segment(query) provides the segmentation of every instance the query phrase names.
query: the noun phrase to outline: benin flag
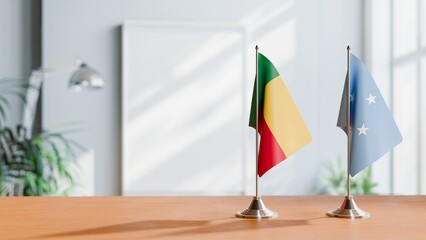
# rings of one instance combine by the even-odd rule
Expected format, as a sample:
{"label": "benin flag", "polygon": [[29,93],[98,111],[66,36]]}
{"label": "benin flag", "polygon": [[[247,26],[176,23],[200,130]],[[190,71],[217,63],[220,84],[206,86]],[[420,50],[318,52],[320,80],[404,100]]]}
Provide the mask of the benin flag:
{"label": "benin flag", "polygon": [[[260,135],[260,144],[258,166],[258,174],[261,176],[277,164],[284,160],[305,145],[311,141],[311,136],[291,96],[288,90],[278,72],[272,63],[262,54],[258,53],[258,78],[259,84],[258,99],[259,115],[258,132]],[[255,85],[251,107],[249,126],[256,128],[256,83]]]}

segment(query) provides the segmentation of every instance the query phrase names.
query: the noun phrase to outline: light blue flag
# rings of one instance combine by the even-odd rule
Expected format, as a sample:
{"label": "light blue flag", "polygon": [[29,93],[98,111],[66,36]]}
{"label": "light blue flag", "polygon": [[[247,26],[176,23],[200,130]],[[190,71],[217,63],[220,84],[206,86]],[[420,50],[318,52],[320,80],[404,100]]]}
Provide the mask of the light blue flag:
{"label": "light blue flag", "polygon": [[[350,164],[350,173],[353,177],[358,173],[388,152],[402,141],[402,136],[383,98],[372,77],[363,63],[354,55],[350,53],[350,79],[351,85],[350,92],[350,125],[352,128]],[[337,126],[341,128],[348,134],[347,127],[347,90],[348,80],[346,75],[345,87],[343,92]]]}

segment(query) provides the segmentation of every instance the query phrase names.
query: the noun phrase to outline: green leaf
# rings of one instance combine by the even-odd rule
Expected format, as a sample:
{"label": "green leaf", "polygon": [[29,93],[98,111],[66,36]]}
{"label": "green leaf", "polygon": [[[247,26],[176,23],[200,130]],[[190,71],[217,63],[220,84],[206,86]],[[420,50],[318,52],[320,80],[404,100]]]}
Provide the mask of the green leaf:
{"label": "green leaf", "polygon": [[1,118],[2,120],[6,120],[7,118],[5,111],[3,107],[3,106],[0,105],[0,112]]}
{"label": "green leaf", "polygon": [[30,189],[32,193],[38,192],[37,191],[37,185],[36,180],[37,180],[35,175],[31,173],[27,173],[24,178],[26,186],[26,187]]}
{"label": "green leaf", "polygon": [[[339,156],[335,161],[327,161],[323,163],[323,167],[324,171],[320,178],[322,185],[323,192],[331,194],[346,194],[347,169],[343,164],[343,162]],[[378,184],[372,181],[372,173],[371,166],[366,169],[355,176],[356,177],[351,178],[351,183],[350,187],[353,194],[375,194],[375,189]]]}
{"label": "green leaf", "polygon": [[3,96],[0,96],[0,102],[6,106],[6,108],[10,108],[11,107],[10,102],[7,100],[8,99]]}

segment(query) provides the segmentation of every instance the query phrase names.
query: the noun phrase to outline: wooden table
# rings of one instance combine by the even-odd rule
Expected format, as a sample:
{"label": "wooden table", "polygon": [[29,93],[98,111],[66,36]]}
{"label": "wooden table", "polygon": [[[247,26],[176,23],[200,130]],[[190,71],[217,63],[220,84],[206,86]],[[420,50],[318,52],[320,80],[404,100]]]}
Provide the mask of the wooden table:
{"label": "wooden table", "polygon": [[247,207],[252,197],[69,197],[30,197],[0,198],[0,239],[153,239],[157,238],[178,239],[312,239],[426,239],[426,196],[355,196],[356,201],[361,208],[371,213],[371,218],[355,220],[332,218],[325,216],[325,212],[339,206],[344,197],[328,196],[290,196],[286,197],[263,197],[264,202],[270,209],[279,212],[279,217],[271,220],[251,220],[235,218],[234,213]]}

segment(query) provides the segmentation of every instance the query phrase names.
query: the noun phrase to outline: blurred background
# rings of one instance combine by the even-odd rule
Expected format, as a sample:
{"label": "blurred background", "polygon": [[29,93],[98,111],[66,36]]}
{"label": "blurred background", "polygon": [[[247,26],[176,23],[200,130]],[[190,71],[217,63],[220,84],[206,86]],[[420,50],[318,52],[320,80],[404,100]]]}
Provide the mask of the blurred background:
{"label": "blurred background", "polygon": [[[5,96],[4,113],[7,117],[2,120],[2,195],[252,195],[254,191],[255,167],[255,131],[248,127],[248,115],[255,72],[255,44],[274,63],[283,78],[313,137],[310,144],[265,174],[260,180],[260,194],[268,195],[340,194],[344,192],[346,160],[346,135],[336,124],[346,69],[346,46],[350,45],[353,53],[366,63],[390,108],[403,136],[402,143],[355,178],[352,187],[357,194],[426,194],[426,174],[425,151],[426,129],[422,124],[426,118],[426,2],[419,0],[362,0],[350,1],[328,0],[234,0],[230,1],[162,0],[0,0],[0,77],[4,82],[0,88],[13,93]],[[75,91],[69,88],[73,63],[80,58],[102,77],[105,83],[101,89]],[[40,66],[56,73],[47,75],[44,69],[38,78],[43,80],[40,89],[29,80]],[[25,130],[33,134],[20,134],[15,126],[25,124],[26,114],[33,115],[34,125]],[[9,85],[19,80],[22,85],[16,89],[22,90],[24,102]]]}

